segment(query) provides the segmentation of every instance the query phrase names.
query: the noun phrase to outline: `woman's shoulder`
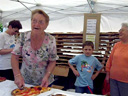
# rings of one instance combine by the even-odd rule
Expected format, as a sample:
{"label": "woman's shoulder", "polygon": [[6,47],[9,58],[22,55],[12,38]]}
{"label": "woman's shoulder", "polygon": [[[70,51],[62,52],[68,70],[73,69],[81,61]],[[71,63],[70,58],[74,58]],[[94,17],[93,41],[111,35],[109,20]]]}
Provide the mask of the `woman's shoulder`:
{"label": "woman's shoulder", "polygon": [[121,44],[121,41],[120,41],[114,44],[118,45],[116,44]]}
{"label": "woman's shoulder", "polygon": [[31,34],[31,31],[25,31],[27,32],[22,32],[19,34],[25,34],[23,35]]}
{"label": "woman's shoulder", "polygon": [[50,39],[54,39],[56,38],[49,33],[45,32],[45,36],[46,36]]}
{"label": "woman's shoulder", "polygon": [[114,47],[119,46],[123,45],[122,44],[120,40],[119,42],[115,43]]}
{"label": "woman's shoulder", "polygon": [[31,34],[31,32],[29,31],[25,32],[21,32],[20,35],[22,36],[26,36]]}
{"label": "woman's shoulder", "polygon": [[28,32],[21,32],[20,35],[20,39],[22,40],[26,40],[24,41],[29,40],[30,40],[31,31],[26,31]]}

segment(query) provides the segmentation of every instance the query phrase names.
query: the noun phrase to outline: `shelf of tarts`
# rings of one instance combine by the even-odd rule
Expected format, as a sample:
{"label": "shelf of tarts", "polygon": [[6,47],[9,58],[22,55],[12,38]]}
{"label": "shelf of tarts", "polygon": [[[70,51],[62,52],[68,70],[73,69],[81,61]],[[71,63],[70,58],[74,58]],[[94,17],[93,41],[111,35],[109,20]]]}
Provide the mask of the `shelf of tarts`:
{"label": "shelf of tarts", "polygon": [[[57,52],[58,57],[59,55],[59,60],[57,60],[57,62],[54,72],[53,70],[53,74],[59,76],[63,76],[67,77],[69,69],[68,64],[68,60],[75,56],[77,54],[81,54],[82,52],[83,35],[82,33],[73,33],[69,32],[71,33],[49,33],[52,35],[56,38]],[[115,43],[119,41],[118,35],[119,36],[118,32],[112,32],[102,33],[101,31],[99,38],[99,49],[98,51],[94,51],[93,54],[96,58],[97,57],[100,62],[105,66],[106,62],[108,58],[112,48]],[[102,72],[105,72],[103,68]]]}

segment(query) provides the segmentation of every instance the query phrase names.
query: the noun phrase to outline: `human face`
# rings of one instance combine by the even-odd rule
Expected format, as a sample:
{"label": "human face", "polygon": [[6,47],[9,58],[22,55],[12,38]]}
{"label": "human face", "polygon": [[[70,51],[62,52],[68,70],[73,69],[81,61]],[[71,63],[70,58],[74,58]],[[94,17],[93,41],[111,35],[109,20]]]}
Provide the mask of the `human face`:
{"label": "human face", "polygon": [[9,27],[10,32],[9,30],[9,34],[12,35],[17,35],[15,34],[19,33],[19,29],[17,28],[12,28],[11,24]]}
{"label": "human face", "polygon": [[83,49],[83,53],[87,56],[91,56],[93,52],[93,50],[91,46],[85,46]]}
{"label": "human face", "polygon": [[119,36],[120,40],[124,40],[123,41],[127,39],[128,37],[128,31],[127,27],[122,27],[119,31]]}
{"label": "human face", "polygon": [[13,33],[14,35],[18,33],[19,33],[19,29],[17,28],[13,28]]}
{"label": "human face", "polygon": [[37,14],[33,15],[33,17],[31,21],[31,25],[32,31],[36,32],[40,32],[44,31],[47,27],[48,23],[47,24],[45,18],[42,14],[36,13]]}

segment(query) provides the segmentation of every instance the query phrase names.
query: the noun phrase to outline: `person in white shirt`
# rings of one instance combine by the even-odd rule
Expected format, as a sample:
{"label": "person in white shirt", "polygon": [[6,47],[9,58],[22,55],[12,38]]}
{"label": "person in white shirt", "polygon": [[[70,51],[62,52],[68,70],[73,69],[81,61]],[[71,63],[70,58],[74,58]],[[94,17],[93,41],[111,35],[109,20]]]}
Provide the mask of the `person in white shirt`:
{"label": "person in white shirt", "polygon": [[14,80],[13,71],[12,72],[11,61],[11,53],[13,49],[15,46],[15,36],[19,31],[19,29],[22,29],[22,26],[19,20],[13,20],[9,22],[8,28],[5,32],[1,33],[0,34],[0,76],[3,77],[4,77],[9,80]]}

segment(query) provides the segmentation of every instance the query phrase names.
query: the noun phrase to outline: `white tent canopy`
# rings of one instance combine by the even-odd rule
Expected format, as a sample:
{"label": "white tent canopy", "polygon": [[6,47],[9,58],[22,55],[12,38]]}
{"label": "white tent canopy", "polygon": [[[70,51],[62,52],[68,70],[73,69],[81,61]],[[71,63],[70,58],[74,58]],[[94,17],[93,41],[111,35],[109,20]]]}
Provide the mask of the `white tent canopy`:
{"label": "white tent canopy", "polygon": [[128,22],[128,0],[0,0],[0,21],[4,26],[8,24],[8,22],[14,19],[16,19],[20,20],[23,26],[22,32],[26,31],[31,30],[31,19],[30,21],[31,15],[31,10],[38,9],[42,9],[50,16],[50,20],[48,28],[47,27],[46,31],[51,32],[79,32],[83,31],[84,17],[84,13],[101,13],[101,20],[100,31],[103,32],[116,32],[120,29],[121,25],[121,23],[126,22]]}

